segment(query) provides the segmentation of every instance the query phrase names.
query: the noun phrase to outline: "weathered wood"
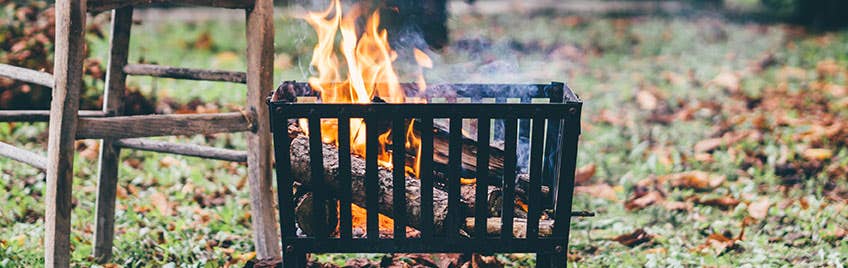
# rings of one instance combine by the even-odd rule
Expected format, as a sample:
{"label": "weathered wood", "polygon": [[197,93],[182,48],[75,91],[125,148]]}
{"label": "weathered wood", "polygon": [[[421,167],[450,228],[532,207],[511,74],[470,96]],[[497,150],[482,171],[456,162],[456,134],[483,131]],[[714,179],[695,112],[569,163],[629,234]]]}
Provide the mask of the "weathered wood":
{"label": "weathered wood", "polygon": [[[0,122],[45,122],[49,121],[50,117],[50,110],[2,110],[0,113]],[[106,114],[101,111],[94,111],[85,110],[77,112],[79,117],[102,117]]]}
{"label": "weathered wood", "polygon": [[[486,232],[488,236],[497,236],[501,235],[502,221],[500,217],[492,217],[487,219],[486,225]],[[527,219],[515,218],[513,221],[513,237],[523,239],[527,237]],[[547,237],[553,235],[554,221],[552,220],[540,220],[538,236],[541,237]],[[464,230],[473,237],[475,235],[474,230],[475,223],[474,218],[470,217],[465,219]]]}
{"label": "weathered wood", "polygon": [[273,79],[274,59],[274,9],[272,0],[258,0],[250,4],[246,12],[247,64],[247,74],[244,76],[248,87],[246,108],[253,116],[253,132],[246,133],[248,151],[247,154],[249,185],[251,196],[251,214],[254,244],[258,260],[275,260],[281,258],[280,238],[276,210],[274,203],[276,196],[272,185],[271,164],[272,148],[270,122],[266,101],[268,91],[274,89]]}
{"label": "weathered wood", "polygon": [[123,139],[115,141],[114,145],[120,148],[124,148],[149,151],[182,155],[199,157],[203,158],[239,162],[247,162],[247,153],[242,151],[218,148],[207,146],[175,143],[138,138],[133,139]]}
{"label": "weathered wood", "polygon": [[46,157],[37,154],[24,149],[18,148],[13,145],[2,142],[0,142],[0,155],[11,159],[20,162],[24,163],[43,171],[46,169],[47,161]]}
{"label": "weathered wood", "polygon": [[88,7],[88,11],[95,12],[99,12],[131,6],[140,6],[154,4],[160,4],[169,3],[187,5],[202,6],[241,9],[253,8],[254,0],[183,0],[179,1],[167,0],[90,0]]}
{"label": "weathered wood", "polygon": [[[98,263],[105,263],[111,260],[114,235],[115,202],[120,161],[120,147],[114,146],[115,139],[105,139],[101,141],[99,161],[98,188],[96,199],[96,210],[94,240],[94,257]],[[121,115],[123,110],[123,101],[126,85],[126,75],[122,69],[127,63],[129,43],[132,22],[133,6],[116,9],[112,11],[112,22],[110,46],[110,54],[105,82],[106,86],[103,99],[103,112],[109,116]]]}
{"label": "weathered wood", "polygon": [[[212,70],[188,68],[164,66],[148,64],[128,64],[123,69],[126,74],[130,75],[149,76],[169,78],[194,80],[217,81],[239,83],[246,83],[248,75],[244,72],[216,70]],[[249,34],[253,29],[248,31]]]}
{"label": "weathered wood", "polygon": [[255,123],[250,114],[246,113],[233,112],[231,113],[204,114],[145,115],[135,116],[121,116],[101,118],[84,118],[80,120],[76,138],[83,139],[117,139],[162,136],[207,134],[248,131],[252,130],[251,122]]}
{"label": "weathered wood", "polygon": [[74,144],[77,127],[77,116],[82,83],[85,40],[84,36],[86,13],[86,0],[56,0],[55,5],[54,77],[55,85],[52,96],[48,136],[48,160],[46,168],[45,221],[44,253],[46,267],[70,267],[70,248],[71,206],[73,180]]}
{"label": "weathered wood", "polygon": [[5,64],[0,64],[0,77],[4,77],[29,83],[32,83],[52,88],[54,85],[54,80],[53,75],[49,74],[49,73],[16,66]]}

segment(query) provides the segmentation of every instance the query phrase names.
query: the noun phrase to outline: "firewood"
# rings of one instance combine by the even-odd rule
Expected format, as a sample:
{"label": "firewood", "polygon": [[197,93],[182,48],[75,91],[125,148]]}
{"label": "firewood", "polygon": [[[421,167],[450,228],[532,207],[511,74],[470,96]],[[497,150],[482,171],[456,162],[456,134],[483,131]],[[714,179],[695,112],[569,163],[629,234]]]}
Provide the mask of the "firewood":
{"label": "firewood", "polygon": [[[291,169],[294,180],[302,184],[304,188],[314,187],[312,183],[309,150],[309,137],[298,134],[292,141],[291,148]],[[333,145],[324,143],[322,150],[325,171],[324,184],[330,191],[330,196],[340,196],[341,186],[339,181],[338,149]],[[421,226],[421,211],[420,180],[407,175],[405,181],[408,220],[410,225],[417,228]],[[366,207],[365,202],[365,159],[356,155],[351,155],[351,168],[352,202],[362,207]],[[378,167],[379,198],[379,212],[393,218],[393,211],[392,200],[393,196],[392,171],[383,167]],[[448,194],[438,187],[433,190],[434,225],[437,232],[442,229],[447,212]],[[462,185],[460,192],[462,211],[467,215],[473,215],[475,199],[475,185]],[[489,214],[495,216],[500,215],[502,200],[500,187],[488,186],[488,200]],[[523,215],[522,211],[516,211],[516,215]]]}
{"label": "firewood", "polygon": [[[488,236],[500,236],[502,225],[502,218],[496,217],[492,217],[487,219],[486,231]],[[513,218],[513,237],[518,238],[527,238],[526,228],[527,224],[527,219],[517,218]],[[551,236],[553,232],[554,222],[553,220],[540,220],[539,227],[539,237],[546,237]],[[474,228],[475,222],[473,217],[469,217],[465,219],[465,224],[464,229],[469,235],[474,236]]]}

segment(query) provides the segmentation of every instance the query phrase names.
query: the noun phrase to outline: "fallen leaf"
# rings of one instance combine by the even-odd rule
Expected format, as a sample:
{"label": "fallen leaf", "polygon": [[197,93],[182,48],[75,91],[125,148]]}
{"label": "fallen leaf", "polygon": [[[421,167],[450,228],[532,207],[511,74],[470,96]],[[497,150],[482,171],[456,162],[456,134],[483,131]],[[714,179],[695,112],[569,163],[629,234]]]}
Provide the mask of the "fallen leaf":
{"label": "fallen leaf", "polygon": [[718,148],[724,144],[724,139],[722,138],[711,138],[709,139],[701,140],[694,145],[694,152],[697,153],[701,153],[710,152]]}
{"label": "fallen leaf", "polygon": [[658,100],[656,96],[650,92],[645,90],[641,90],[637,93],[636,98],[637,102],[642,110],[653,110],[657,108],[658,104]]}
{"label": "fallen leaf", "polygon": [[642,252],[645,254],[665,254],[667,253],[667,249],[665,248],[652,248],[644,251]]}
{"label": "fallen leaf", "polygon": [[809,148],[804,150],[801,154],[805,159],[813,161],[813,160],[817,161],[821,161],[829,159],[833,156],[833,152],[831,149],[823,148]]}
{"label": "fallen leaf", "polygon": [[625,203],[625,208],[628,210],[636,210],[644,208],[656,203],[662,202],[664,198],[662,194],[655,191],[651,191],[643,195],[633,198]]}
{"label": "fallen leaf", "polygon": [[764,219],[768,215],[768,210],[771,204],[768,198],[762,197],[756,201],[749,204],[747,209],[750,216],[753,218],[760,220]]}
{"label": "fallen leaf", "polygon": [[714,189],[720,185],[726,180],[726,176],[722,175],[709,173],[702,171],[690,171],[688,172],[679,173],[667,175],[662,177],[661,180],[665,180],[670,181],[672,187],[693,189],[702,191]]}
{"label": "fallen leaf", "polygon": [[834,76],[842,72],[842,68],[835,60],[831,59],[826,59],[817,63],[816,70],[820,77]]}
{"label": "fallen leaf", "polygon": [[575,186],[574,191],[576,193],[580,193],[587,194],[594,197],[603,198],[612,201],[617,201],[617,195],[615,189],[611,186],[605,183],[600,183],[602,184],[597,184],[585,186]]}
{"label": "fallen leaf", "polygon": [[733,197],[727,196],[722,197],[702,200],[701,198],[695,199],[695,203],[708,206],[713,206],[723,210],[727,210],[735,207],[741,202]]}
{"label": "fallen leaf", "polygon": [[624,245],[630,247],[634,247],[639,245],[650,241],[653,239],[654,235],[647,233],[643,228],[639,228],[630,233],[619,235],[611,240],[616,241]]}
{"label": "fallen leaf", "polygon": [[596,172],[596,168],[595,164],[589,164],[579,168],[578,169],[575,173],[575,185],[582,185],[587,182],[593,177]]}
{"label": "fallen leaf", "polygon": [[165,156],[159,160],[159,163],[160,167],[164,168],[168,168],[170,167],[179,165],[180,161],[177,159],[171,156]]}
{"label": "fallen leaf", "polygon": [[504,264],[499,262],[495,256],[484,256],[479,254],[473,253],[470,262],[470,267],[475,268],[497,268],[504,267]]}
{"label": "fallen leaf", "polygon": [[693,206],[692,204],[688,202],[672,201],[666,201],[668,202],[663,202],[663,207],[670,211],[687,211],[691,210]]}
{"label": "fallen leaf", "polygon": [[740,87],[740,83],[741,79],[739,75],[733,72],[724,71],[711,80],[710,83],[718,86],[730,91],[734,92],[738,91]]}
{"label": "fallen leaf", "polygon": [[171,205],[168,200],[166,195],[165,195],[158,191],[155,191],[150,195],[151,203],[153,206],[157,208],[161,215],[171,215],[172,210]]}

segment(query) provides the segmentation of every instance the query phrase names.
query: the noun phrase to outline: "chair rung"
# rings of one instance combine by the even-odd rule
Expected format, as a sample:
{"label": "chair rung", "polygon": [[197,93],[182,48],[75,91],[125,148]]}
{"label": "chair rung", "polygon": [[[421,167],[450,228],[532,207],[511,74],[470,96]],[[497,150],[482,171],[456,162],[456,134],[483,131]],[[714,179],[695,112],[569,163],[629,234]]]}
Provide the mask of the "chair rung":
{"label": "chair rung", "polygon": [[[0,112],[0,122],[45,122],[49,121],[50,110],[4,110]],[[105,116],[105,112],[94,110],[81,110],[78,115],[82,118],[87,117],[101,117]]]}
{"label": "chair rung", "polygon": [[144,115],[132,116],[123,116],[96,118],[80,118],[77,130],[77,139],[118,139],[163,136],[209,134],[231,132],[251,131],[253,129],[254,115],[247,113],[233,112],[231,113],[203,114]]}
{"label": "chair rung", "polygon": [[204,158],[238,162],[247,162],[247,153],[243,151],[232,150],[200,145],[184,144],[167,142],[135,138],[137,139],[124,139],[116,141],[114,144],[120,147],[125,148],[157,152],[199,157]]}
{"label": "chair rung", "polygon": [[40,170],[46,170],[47,161],[46,157],[37,154],[14,146],[0,141],[0,156],[8,157],[13,160],[27,164]]}
{"label": "chair rung", "polygon": [[183,0],[179,1],[163,0],[89,0],[87,3],[87,10],[90,12],[98,12],[110,10],[128,6],[138,6],[154,4],[162,4],[171,3],[185,5],[216,7],[225,8],[244,9],[252,7],[255,1],[253,0]]}
{"label": "chair rung", "polygon": [[54,79],[52,74],[44,72],[16,66],[5,64],[0,64],[0,76],[8,78],[25,82],[32,83],[52,88],[54,83]]}
{"label": "chair rung", "polygon": [[146,64],[129,64],[124,67],[124,72],[129,75],[136,75],[160,77],[179,79],[217,81],[239,83],[246,83],[246,73],[233,71],[212,70],[185,68]]}

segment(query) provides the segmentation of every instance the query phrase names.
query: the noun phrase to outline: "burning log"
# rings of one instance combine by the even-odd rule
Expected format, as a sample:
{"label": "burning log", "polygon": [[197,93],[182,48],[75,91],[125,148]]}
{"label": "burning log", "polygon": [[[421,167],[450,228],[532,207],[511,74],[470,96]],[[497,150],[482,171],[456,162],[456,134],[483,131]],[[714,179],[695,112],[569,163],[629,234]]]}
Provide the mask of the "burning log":
{"label": "burning log", "polygon": [[[502,228],[502,218],[497,217],[487,218],[486,233],[490,236],[500,236]],[[527,224],[527,219],[519,218],[513,218],[513,237],[518,238],[527,238],[526,228]],[[554,222],[553,220],[540,220],[539,227],[539,236],[544,237],[551,236],[553,232]],[[473,217],[465,218],[464,230],[469,234],[473,236],[475,221]]]}
{"label": "burning log", "polygon": [[[311,187],[312,183],[309,150],[309,137],[298,134],[293,140],[290,148],[291,152],[292,171],[295,181],[302,183],[305,188]],[[324,182],[333,194],[339,194],[341,187],[337,179],[339,175],[338,150],[334,145],[324,143],[322,148],[325,174]],[[420,227],[421,222],[420,191],[421,185],[419,180],[407,175],[405,179],[405,183],[407,206],[407,215],[410,225],[414,227]],[[351,164],[352,203],[365,207],[365,160],[357,155],[351,155]],[[392,171],[380,166],[378,172],[379,194],[380,198],[378,212],[389,216],[393,215],[392,197],[393,199]],[[447,192],[437,188],[433,190],[434,225],[437,232],[442,229],[447,212],[448,198]],[[475,185],[462,185],[460,190],[463,209],[466,215],[473,215],[475,198]],[[488,206],[490,215],[499,215],[502,202],[501,191],[500,187],[490,186],[488,190]],[[298,211],[298,218],[309,219],[306,215],[311,215],[311,203]],[[524,211],[517,207],[516,216],[524,215]],[[326,214],[335,218],[335,212]],[[516,190],[516,196],[524,192]],[[310,235],[312,231],[303,230]]]}

